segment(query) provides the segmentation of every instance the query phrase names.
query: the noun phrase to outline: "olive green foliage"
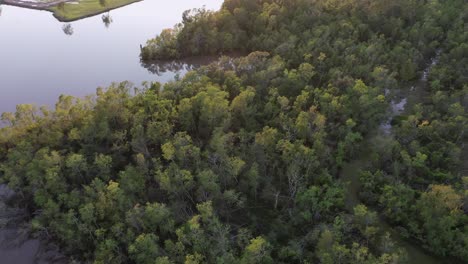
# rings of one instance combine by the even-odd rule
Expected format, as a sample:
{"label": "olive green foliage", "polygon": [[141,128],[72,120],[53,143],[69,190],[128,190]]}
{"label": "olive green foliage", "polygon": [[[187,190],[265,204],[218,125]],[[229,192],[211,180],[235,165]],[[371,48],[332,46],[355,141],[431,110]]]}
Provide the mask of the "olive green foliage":
{"label": "olive green foliage", "polygon": [[[466,53],[466,3],[460,0],[438,1],[379,1],[305,0],[277,1],[226,0],[220,11],[193,10],[184,13],[182,24],[152,40],[142,50],[142,59],[165,59],[238,50],[252,53],[236,60],[226,57],[166,84],[147,83],[138,88],[128,83],[115,84],[84,100],[62,95],[53,111],[20,104],[15,113],[4,113],[1,118],[7,126],[0,130],[0,177],[17,192],[18,202],[29,209],[33,231],[60,242],[65,252],[76,259],[98,263],[403,263],[407,256],[380,227],[377,207],[387,219],[437,254],[462,259],[467,257],[467,226],[466,208],[468,180],[460,175],[462,143],[466,140],[466,57],[460,56]],[[375,148],[371,167],[362,173],[361,205],[346,209],[347,184],[339,178],[342,167],[360,152],[361,143],[387,119],[390,97],[387,92],[414,81],[438,50],[442,51],[439,64],[433,67],[428,77],[430,98],[425,105],[417,105],[395,125],[394,136]]]}
{"label": "olive green foliage", "polygon": [[[162,88],[158,83],[149,84],[130,95],[131,85],[122,83],[100,90],[94,98],[80,99],[64,96],[57,102],[55,111],[40,110],[28,105],[19,105],[16,114],[3,114],[3,120],[11,124],[1,130],[1,177],[15,190],[23,203],[31,206],[32,226],[36,232],[50,236],[59,241],[67,252],[81,259],[92,260],[96,263],[151,263],[155,260],[194,263],[273,263],[277,260],[299,262],[317,257],[314,251],[301,249],[301,245],[313,248],[319,240],[323,228],[337,233],[333,244],[352,258],[351,246],[361,248],[373,258],[366,244],[359,244],[361,238],[360,229],[344,228],[351,223],[344,207],[344,186],[336,178],[339,167],[335,161],[337,156],[347,160],[351,142],[342,145],[339,151],[334,141],[345,141],[350,135],[367,133],[362,128],[376,126],[377,120],[360,118],[357,114],[386,109],[378,88],[369,87],[359,80],[341,93],[331,85],[325,88],[304,87],[300,93],[288,91],[288,84],[304,81],[291,78],[281,58],[259,52],[240,59],[222,58],[219,63],[187,74],[182,80],[169,83]],[[351,108],[360,97],[367,102],[354,113]],[[270,81],[252,75],[267,74],[274,76]],[[351,122],[352,117],[367,123]],[[330,100],[337,102],[331,107]]]}
{"label": "olive green foliage", "polygon": [[467,142],[468,120],[466,109],[468,105],[467,96],[468,89],[467,82],[468,71],[467,48],[468,34],[466,28],[468,7],[466,3],[457,13],[452,6],[446,6],[443,12],[459,14],[450,21],[451,25],[446,34],[447,40],[441,45],[439,53],[433,60],[430,65],[422,104],[415,105],[406,115],[401,117],[394,128],[396,137],[375,153],[380,157],[375,161],[375,166],[361,175],[364,186],[361,196],[372,204],[377,205],[383,210],[384,216],[406,234],[418,239],[431,251],[442,256],[454,256],[464,260],[468,259],[468,199],[466,143]]}

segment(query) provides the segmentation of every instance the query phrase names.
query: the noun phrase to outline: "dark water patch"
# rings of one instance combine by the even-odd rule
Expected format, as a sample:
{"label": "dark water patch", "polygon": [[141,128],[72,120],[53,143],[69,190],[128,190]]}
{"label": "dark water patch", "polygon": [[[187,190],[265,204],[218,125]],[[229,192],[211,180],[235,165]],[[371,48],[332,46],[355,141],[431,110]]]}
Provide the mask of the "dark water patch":
{"label": "dark water patch", "polygon": [[0,263],[5,264],[65,264],[71,262],[65,257],[59,253],[58,249],[46,244],[38,239],[30,238],[28,234],[21,230],[16,228],[5,228],[0,230],[0,255],[1,259]]}
{"label": "dark water patch", "polygon": [[36,255],[39,249],[40,242],[36,239],[32,239],[24,241],[18,241],[18,230],[14,229],[2,229],[0,232],[0,248],[1,264],[31,264],[35,263],[36,259]]}
{"label": "dark water patch", "polygon": [[59,248],[53,244],[41,239],[33,237],[29,227],[27,213],[23,209],[11,207],[10,199],[15,199],[15,193],[5,185],[0,185],[0,264],[63,264],[70,263],[70,260],[60,253]]}

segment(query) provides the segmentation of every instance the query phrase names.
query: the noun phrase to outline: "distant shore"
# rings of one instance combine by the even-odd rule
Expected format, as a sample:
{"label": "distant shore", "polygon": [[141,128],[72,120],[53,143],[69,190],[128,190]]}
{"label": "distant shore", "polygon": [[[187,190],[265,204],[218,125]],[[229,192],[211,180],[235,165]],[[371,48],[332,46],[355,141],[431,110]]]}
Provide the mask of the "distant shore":
{"label": "distant shore", "polygon": [[82,13],[78,15],[73,14],[75,15],[68,16],[60,14],[61,13],[54,9],[56,9],[56,7],[52,7],[48,10],[52,12],[53,12],[53,16],[58,20],[61,22],[71,22],[90,17],[102,14],[110,11],[116,9],[133,4],[139,2],[144,1],[142,0],[121,0],[119,1],[115,1],[120,3],[118,3],[114,5],[109,5],[108,7],[94,11],[89,11],[85,13]]}
{"label": "distant shore", "polygon": [[26,8],[32,9],[43,10],[50,8],[62,3],[72,2],[76,2],[76,0],[57,0],[46,2],[31,1],[23,0],[3,0],[3,4],[9,5]]}
{"label": "distant shore", "polygon": [[[61,22],[71,22],[105,13],[115,9],[123,7],[144,0],[118,0],[108,4],[107,6],[101,6],[97,0],[53,0],[46,2],[40,2],[33,0],[4,0],[3,2],[0,0],[0,3],[13,6],[25,8],[52,12],[54,17]],[[77,3],[72,5],[68,3]],[[64,5],[59,7],[62,3]]]}

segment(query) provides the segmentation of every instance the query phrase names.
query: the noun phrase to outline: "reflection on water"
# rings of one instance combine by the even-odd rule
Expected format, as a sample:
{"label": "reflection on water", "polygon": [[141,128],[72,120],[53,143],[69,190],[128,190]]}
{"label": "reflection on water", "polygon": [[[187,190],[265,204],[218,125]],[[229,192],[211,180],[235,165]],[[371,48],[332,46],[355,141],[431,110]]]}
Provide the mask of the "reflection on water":
{"label": "reflection on water", "polygon": [[62,29],[65,34],[70,36],[73,35],[74,31],[72,25],[69,23],[67,23],[63,25],[62,28]]}
{"label": "reflection on water", "polygon": [[110,25],[113,21],[112,17],[110,16],[110,12],[109,12],[106,14],[102,15],[102,20],[106,28],[109,28]]}
{"label": "reflection on water", "polygon": [[182,73],[195,69],[201,66],[206,65],[215,61],[220,57],[217,56],[201,56],[197,57],[187,58],[182,60],[162,61],[141,62],[142,67],[146,68],[150,73],[160,76],[164,74],[169,72]]}
{"label": "reflection on water", "polygon": [[441,50],[439,49],[423,71],[421,76],[419,80],[412,86],[408,89],[396,89],[392,91],[385,89],[385,95],[393,98],[390,103],[390,111],[388,119],[380,125],[381,131],[387,136],[392,134],[392,123],[395,117],[402,115],[406,113],[407,115],[412,109],[412,107],[418,103],[424,103],[430,99],[430,93],[427,87],[428,83],[428,77],[430,72],[434,66],[438,63],[440,58]]}
{"label": "reflection on water", "polygon": [[224,54],[215,55],[207,56],[195,56],[187,58],[176,60],[159,60],[151,61],[147,62],[141,61],[141,66],[147,69],[151,73],[159,76],[163,76],[164,74],[171,73],[183,74],[187,72],[215,62],[220,63],[232,62],[233,59],[237,59],[249,55],[243,52],[237,51]]}
{"label": "reflection on water", "polygon": [[[109,11],[107,14],[103,14],[101,18],[102,21],[106,29],[108,29],[113,22],[113,19]],[[74,30],[72,24],[73,23],[65,23],[62,25],[62,29],[65,34],[66,35],[70,36],[74,34]]]}
{"label": "reflection on water", "polygon": [[59,252],[59,248],[54,245],[44,243],[37,239],[29,237],[29,233],[25,231],[27,229],[20,229],[16,227],[11,228],[4,228],[0,230],[0,255],[1,259],[0,263],[5,264],[66,264],[71,262],[66,257]]}

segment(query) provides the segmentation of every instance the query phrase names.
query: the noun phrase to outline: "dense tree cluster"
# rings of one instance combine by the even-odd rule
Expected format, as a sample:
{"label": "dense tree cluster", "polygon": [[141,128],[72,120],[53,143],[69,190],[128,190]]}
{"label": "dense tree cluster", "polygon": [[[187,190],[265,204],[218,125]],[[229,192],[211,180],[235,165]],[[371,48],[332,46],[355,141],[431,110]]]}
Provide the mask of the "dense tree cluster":
{"label": "dense tree cluster", "polygon": [[165,30],[157,37],[148,41],[141,54],[143,60],[158,59],[168,59],[198,55],[226,53],[234,51],[267,51],[281,56],[290,65],[297,66],[305,60],[313,64],[320,78],[330,77],[334,79],[340,79],[344,76],[352,74],[362,78],[369,76],[376,66],[384,66],[399,79],[409,81],[417,78],[417,71],[423,67],[428,56],[431,56],[442,41],[453,20],[459,13],[463,0],[452,0],[447,3],[442,1],[402,0],[383,1],[339,0],[300,0],[284,1],[262,0],[258,1],[238,0],[225,0],[220,12],[213,12],[202,9],[187,10],[183,16],[183,22],[170,29]]}
{"label": "dense tree cluster", "polygon": [[468,176],[468,163],[466,146],[468,126],[468,118],[466,114],[468,94],[468,32],[466,28],[468,20],[468,5],[465,5],[463,10],[457,18],[452,21],[452,26],[447,34],[447,40],[441,47],[443,52],[433,60],[430,70],[423,78],[428,80],[424,93],[416,96],[422,97],[422,103],[416,105],[405,114],[397,118],[395,129],[395,139],[383,143],[382,150],[374,149],[379,157],[369,171],[362,173],[362,182],[366,183],[362,193],[364,199],[382,208],[385,216],[394,224],[400,226],[403,232],[424,242],[427,248],[443,256],[456,256],[461,259],[468,260]]}
{"label": "dense tree cluster", "polygon": [[[193,10],[183,13],[183,23],[152,40],[142,50],[142,59],[164,59],[241,50],[251,54],[237,59],[226,57],[166,84],[148,83],[137,89],[128,83],[115,84],[85,99],[61,96],[53,111],[28,105],[18,105],[16,113],[3,113],[2,119],[6,126],[0,130],[0,176],[16,193],[17,202],[27,207],[31,215],[31,227],[35,232],[60,242],[65,252],[79,260],[103,263],[404,263],[407,257],[380,225],[379,214],[371,208],[378,208],[389,221],[440,255],[467,260],[467,215],[468,179],[460,171],[467,126],[466,43],[467,4],[461,0],[406,1],[308,0],[274,1],[226,0],[220,11]],[[340,176],[344,165],[361,153],[364,144],[387,118],[392,92],[398,87],[412,84],[438,50],[442,51],[439,63],[431,68],[428,78],[427,100],[395,119],[394,137],[385,138],[370,150],[372,158],[362,174],[361,204],[347,206],[348,184]]]}
{"label": "dense tree cluster", "polygon": [[[1,144],[2,176],[18,194],[18,198],[30,206],[33,213],[32,226],[36,231],[58,239],[67,251],[99,263],[121,262],[154,263],[186,262],[190,263],[219,262],[272,263],[274,258],[287,262],[318,258],[334,263],[335,254],[330,253],[332,249],[343,258],[352,259],[357,252],[370,262],[377,263],[379,258],[401,258],[396,249],[372,254],[368,248],[369,240],[362,232],[373,225],[366,220],[355,221],[353,215],[344,210],[344,186],[335,177],[341,163],[349,157],[355,143],[361,139],[366,127],[376,126],[376,120],[363,118],[368,112],[385,111],[385,103],[379,90],[358,81],[343,94],[333,87],[319,89],[308,86],[294,94],[286,89],[292,83],[303,83],[287,72],[281,59],[264,53],[253,53],[247,57],[235,60],[224,58],[219,63],[188,74],[182,80],[166,84],[162,90],[160,84],[151,84],[131,96],[129,84],[124,83],[99,91],[96,98],[83,100],[62,96],[53,112],[24,105],[14,114],[4,114],[3,119],[12,125],[2,130]],[[357,214],[365,218],[369,213],[364,206]],[[374,230],[372,239],[380,240],[381,236]],[[270,75],[275,77],[269,81],[258,75]]]}

